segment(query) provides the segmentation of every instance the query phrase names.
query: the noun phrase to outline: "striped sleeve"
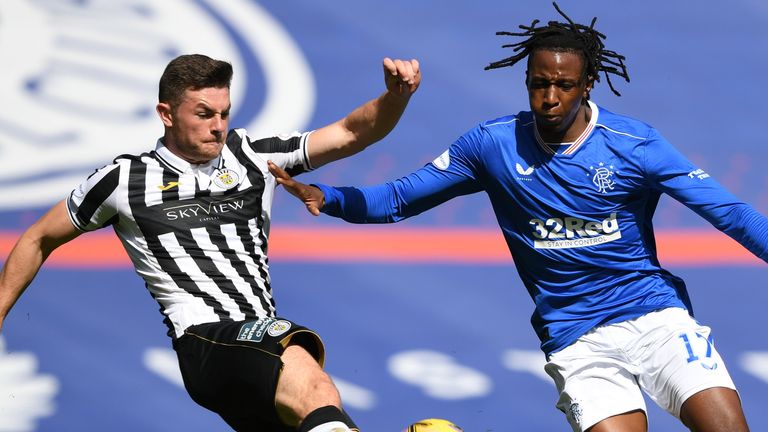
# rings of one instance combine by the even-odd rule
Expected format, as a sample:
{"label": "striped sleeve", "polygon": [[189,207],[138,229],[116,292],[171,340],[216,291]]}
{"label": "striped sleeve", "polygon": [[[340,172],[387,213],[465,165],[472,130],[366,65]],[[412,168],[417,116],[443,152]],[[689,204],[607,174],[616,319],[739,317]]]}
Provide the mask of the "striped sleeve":
{"label": "striped sleeve", "polygon": [[120,173],[120,164],[112,164],[98,170],[71,192],[67,202],[67,207],[71,221],[76,228],[82,231],[92,231],[113,224],[117,218],[117,196],[116,191],[118,186]]}
{"label": "striped sleeve", "polygon": [[264,160],[270,160],[293,176],[313,170],[307,152],[307,145],[308,137],[311,132],[302,133],[294,132],[295,133],[272,136],[253,140],[247,137],[247,141],[249,146],[255,153],[260,155]]}

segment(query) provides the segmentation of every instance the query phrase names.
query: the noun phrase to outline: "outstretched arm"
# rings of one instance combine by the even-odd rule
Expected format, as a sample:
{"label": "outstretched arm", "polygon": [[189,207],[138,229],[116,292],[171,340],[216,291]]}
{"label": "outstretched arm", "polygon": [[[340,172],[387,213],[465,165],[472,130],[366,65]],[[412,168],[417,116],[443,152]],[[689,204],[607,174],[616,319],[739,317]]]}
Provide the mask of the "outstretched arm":
{"label": "outstretched arm", "polygon": [[653,185],[694,211],[718,229],[737,241],[756,256],[768,263],[768,218],[729,192],[706,173],[689,161],[654,130],[648,141],[644,157],[649,178]]}
{"label": "outstretched arm", "polygon": [[316,215],[323,213],[354,223],[393,223],[421,213],[457,196],[464,195],[480,191],[480,186],[473,178],[458,171],[446,171],[438,169],[432,164],[428,164],[416,171],[402,178],[379,185],[358,188],[354,187],[333,187],[321,184],[309,185],[296,181],[284,170],[269,161],[269,169],[278,183],[304,203],[310,213]]}
{"label": "outstretched arm", "polygon": [[387,90],[377,98],[371,100],[355,109],[341,120],[316,130],[309,136],[308,151],[309,159],[313,167],[316,168],[325,164],[357,153],[386,136],[396,125],[405,109],[411,96],[417,89],[421,80],[418,60],[393,60],[385,57],[383,64],[385,82]]}
{"label": "outstretched arm", "polygon": [[26,288],[31,282],[50,253],[61,245],[77,237],[81,232],[74,227],[68,216],[65,202],[61,201],[26,231],[22,235],[10,253],[0,274],[0,331],[2,328],[3,322],[10,310]]}

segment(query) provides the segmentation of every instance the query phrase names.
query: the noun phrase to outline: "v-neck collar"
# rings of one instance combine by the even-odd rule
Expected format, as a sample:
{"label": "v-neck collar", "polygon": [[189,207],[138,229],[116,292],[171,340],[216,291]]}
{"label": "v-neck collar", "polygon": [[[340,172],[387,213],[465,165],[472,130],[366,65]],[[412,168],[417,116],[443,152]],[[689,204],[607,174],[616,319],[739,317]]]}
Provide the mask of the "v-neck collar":
{"label": "v-neck collar", "polygon": [[[599,111],[597,105],[588,100],[587,102],[591,110],[591,115],[590,120],[585,129],[575,141],[568,143],[548,143],[544,141],[540,135],[536,126],[535,115],[534,117],[533,126],[535,138],[540,148],[546,153],[553,155],[571,155],[577,151],[587,139],[593,131],[598,119]],[[565,150],[560,151],[561,147],[566,147]],[[556,149],[552,147],[558,147]]]}

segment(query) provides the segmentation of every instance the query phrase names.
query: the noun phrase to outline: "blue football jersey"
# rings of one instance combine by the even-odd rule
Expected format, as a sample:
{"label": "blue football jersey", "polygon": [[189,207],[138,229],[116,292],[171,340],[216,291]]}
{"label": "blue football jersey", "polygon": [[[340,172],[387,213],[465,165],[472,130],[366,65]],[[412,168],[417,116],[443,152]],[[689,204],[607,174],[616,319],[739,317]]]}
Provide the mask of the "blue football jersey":
{"label": "blue football jersey", "polygon": [[653,230],[652,217],[662,192],[672,196],[764,260],[768,261],[768,219],[732,195],[701,169],[692,164],[666,141],[655,129],[642,122],[604,110],[590,101],[591,121],[581,136],[572,143],[545,143],[538,134],[531,111],[484,122],[460,137],[446,152],[422,168],[391,183],[361,188],[319,186],[325,194],[324,213],[357,223],[389,223],[415,215],[457,196],[486,191],[520,276],[536,306],[531,321],[546,355],[563,348],[597,325],[627,320],[665,307],[681,307],[693,312],[684,282],[659,264]]}

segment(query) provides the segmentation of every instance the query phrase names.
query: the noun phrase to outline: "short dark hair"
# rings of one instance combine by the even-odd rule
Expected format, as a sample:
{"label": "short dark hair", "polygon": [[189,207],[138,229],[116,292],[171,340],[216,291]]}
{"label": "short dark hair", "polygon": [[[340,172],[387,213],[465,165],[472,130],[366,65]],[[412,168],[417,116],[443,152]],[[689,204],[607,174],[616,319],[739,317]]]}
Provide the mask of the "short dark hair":
{"label": "short dark hair", "polygon": [[610,88],[616,95],[620,95],[611,82],[609,74],[617,75],[629,82],[628,72],[624,63],[625,57],[613,51],[607,50],[603,42],[606,36],[594,29],[597,18],[593,18],[589,26],[575,23],[553,2],[555,9],[567,22],[550,21],[546,26],[536,27],[540,20],[534,20],[530,26],[518,25],[524,32],[519,33],[509,32],[497,32],[496,35],[527,37],[524,41],[503,45],[503,48],[511,47],[517,54],[489,64],[485,70],[511,66],[525,58],[537,50],[545,50],[557,52],[572,52],[580,55],[584,61],[584,73],[596,81],[600,80],[599,72],[603,72],[608,82]]}
{"label": "short dark hair", "polygon": [[201,54],[188,54],[175,57],[166,67],[159,81],[159,102],[169,104],[174,108],[180,103],[186,89],[197,90],[204,88],[230,88],[233,71],[231,64],[225,61],[217,60]]}

